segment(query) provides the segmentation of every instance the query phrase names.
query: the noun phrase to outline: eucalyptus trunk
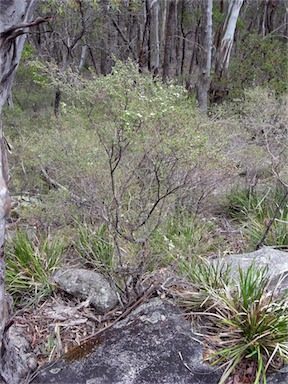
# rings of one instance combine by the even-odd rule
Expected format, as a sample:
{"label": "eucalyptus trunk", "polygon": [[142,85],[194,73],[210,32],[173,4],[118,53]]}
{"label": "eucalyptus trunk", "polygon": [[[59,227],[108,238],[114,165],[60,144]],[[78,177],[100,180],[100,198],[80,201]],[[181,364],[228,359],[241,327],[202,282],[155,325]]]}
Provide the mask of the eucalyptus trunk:
{"label": "eucalyptus trunk", "polygon": [[37,4],[37,0],[24,0],[20,1],[16,0],[0,0],[0,7],[1,11],[0,16],[0,346],[2,345],[3,335],[8,315],[5,293],[4,279],[5,275],[5,232],[6,218],[10,210],[10,198],[8,188],[8,177],[9,179],[7,158],[5,144],[5,139],[3,134],[2,113],[3,107],[11,93],[12,84],[18,67],[27,31],[27,27],[37,24],[37,21],[31,23],[33,13]]}
{"label": "eucalyptus trunk", "polygon": [[240,11],[244,0],[229,0],[228,6],[228,10],[223,29],[221,42],[219,51],[217,53],[216,66],[215,70],[218,78],[224,77],[227,75],[233,43],[234,36],[236,28],[236,25]]}
{"label": "eucalyptus trunk", "polygon": [[200,110],[206,114],[208,106],[208,94],[210,86],[211,61],[212,53],[212,6],[213,8],[212,1],[214,0],[206,0],[203,4],[205,8],[205,22],[203,44],[203,49],[201,55],[201,61],[198,81],[197,88],[197,98]]}
{"label": "eucalyptus trunk", "polygon": [[175,24],[175,4],[174,0],[170,0],[168,4],[168,11],[166,23],[165,39],[164,54],[163,65],[163,69],[162,80],[165,82],[169,76],[170,69],[171,55],[173,48],[173,39]]}
{"label": "eucalyptus trunk", "polygon": [[154,40],[154,45],[153,49],[154,53],[153,72],[153,76],[157,76],[159,72],[160,53],[159,38],[159,0],[154,0],[152,4],[151,3],[151,7],[153,7],[153,24],[154,36],[153,34]]}

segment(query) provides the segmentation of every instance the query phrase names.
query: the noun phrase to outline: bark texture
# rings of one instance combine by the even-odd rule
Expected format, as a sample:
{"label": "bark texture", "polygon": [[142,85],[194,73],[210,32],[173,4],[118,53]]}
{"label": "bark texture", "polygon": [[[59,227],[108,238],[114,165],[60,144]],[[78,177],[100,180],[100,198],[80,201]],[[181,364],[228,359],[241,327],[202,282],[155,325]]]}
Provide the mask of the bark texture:
{"label": "bark texture", "polygon": [[216,72],[219,77],[227,76],[226,75],[229,64],[231,52],[233,44],[234,35],[235,33],[237,20],[244,0],[229,0],[228,11],[225,21],[223,29],[223,37],[222,37],[220,49],[217,56],[216,67]]}
{"label": "bark texture", "polygon": [[173,37],[175,25],[175,4],[174,0],[170,0],[169,2],[167,19],[166,22],[165,43],[164,50],[163,71],[162,80],[165,82],[169,76],[171,57],[172,50],[173,44]]}
{"label": "bark texture", "polygon": [[197,87],[197,97],[200,109],[203,113],[207,114],[208,102],[208,94],[210,86],[211,61],[212,53],[212,1],[213,0],[206,0],[203,3],[203,7],[205,7],[205,24],[203,44],[203,51],[201,54],[201,72],[199,73],[199,77]]}
{"label": "bark texture", "polygon": [[8,166],[5,146],[3,133],[2,118],[2,108],[10,94],[12,85],[20,59],[25,39],[25,33],[30,25],[34,10],[37,4],[37,0],[0,0],[0,96],[0,314],[0,345],[2,345],[3,334],[7,320],[8,313],[5,295],[4,279],[5,273],[4,253],[5,239],[5,225],[6,217],[10,209],[10,199],[7,186],[9,177],[8,172]]}

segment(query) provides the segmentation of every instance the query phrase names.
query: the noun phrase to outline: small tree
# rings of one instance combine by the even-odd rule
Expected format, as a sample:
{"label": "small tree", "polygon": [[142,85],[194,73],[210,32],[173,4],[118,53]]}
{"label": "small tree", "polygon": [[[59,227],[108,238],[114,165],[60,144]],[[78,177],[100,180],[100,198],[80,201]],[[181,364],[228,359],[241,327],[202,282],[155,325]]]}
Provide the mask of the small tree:
{"label": "small tree", "polygon": [[[202,173],[202,169],[213,165],[218,158],[213,148],[209,146],[207,135],[199,129],[199,115],[193,112],[191,101],[187,96],[187,92],[182,86],[172,85],[165,85],[149,76],[139,75],[139,68],[128,61],[124,64],[117,62],[111,74],[88,80],[71,72],[63,73],[55,67],[53,87],[60,82],[71,100],[70,115],[84,116],[87,127],[78,132],[78,137],[66,160],[69,165],[68,173],[59,172],[58,162],[41,155],[39,160],[43,168],[70,191],[84,199],[89,208],[89,216],[92,222],[105,222],[113,236],[116,251],[114,266],[127,267],[124,271],[135,270],[147,266],[147,255],[156,229],[178,210],[185,209],[183,202],[186,198],[196,203],[198,190],[208,177],[209,171]],[[89,135],[90,146],[81,153],[81,135]],[[52,74],[54,69],[50,66],[48,72]],[[41,142],[47,146],[47,139]],[[67,135],[63,129],[62,134]]]}

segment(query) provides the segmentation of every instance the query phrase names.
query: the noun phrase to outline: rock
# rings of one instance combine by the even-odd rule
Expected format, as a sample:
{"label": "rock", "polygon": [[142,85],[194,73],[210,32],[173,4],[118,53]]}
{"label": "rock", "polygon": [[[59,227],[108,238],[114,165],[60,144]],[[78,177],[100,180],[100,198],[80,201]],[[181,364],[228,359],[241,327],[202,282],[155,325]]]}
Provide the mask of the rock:
{"label": "rock", "polygon": [[270,286],[272,290],[276,285],[279,279],[283,274],[284,278],[279,287],[279,291],[285,291],[288,287],[288,253],[283,251],[276,250],[271,247],[264,247],[254,252],[242,254],[229,255],[219,259],[215,259],[211,262],[215,263],[219,261],[224,262],[230,264],[231,268],[232,277],[237,281],[239,274],[238,272],[239,266],[245,273],[254,260],[256,267],[262,268],[268,265],[268,274],[271,279]]}
{"label": "rock", "polygon": [[33,384],[48,383],[74,384],[153,384],[157,383],[166,384],[217,384],[222,372],[215,369],[206,364],[202,364],[202,345],[192,337],[190,322],[186,320],[180,310],[171,304],[163,302],[157,298],[141,306],[126,318],[87,342],[64,355],[57,361],[43,368],[32,382]]}
{"label": "rock", "polygon": [[35,370],[37,366],[37,362],[36,355],[31,352],[31,347],[30,342],[23,332],[23,327],[18,327],[12,324],[4,335],[3,344],[3,351],[1,357],[0,370],[1,376],[5,381],[5,383],[14,384],[24,383],[27,376],[30,372]]}
{"label": "rock", "polygon": [[61,289],[70,294],[76,297],[78,297],[84,300],[89,299],[91,303],[99,312],[103,313],[107,312],[116,306],[118,299],[116,293],[111,287],[108,281],[100,274],[91,270],[81,269],[67,269],[63,270],[60,270],[55,274],[54,279]]}
{"label": "rock", "polygon": [[[202,363],[202,345],[191,331],[191,322],[186,320],[179,308],[156,298],[137,308],[127,317],[99,335],[92,338],[85,343],[69,351],[56,361],[42,368],[30,383],[35,384],[85,384],[197,384],[218,384],[222,371]],[[280,372],[268,373],[267,384],[288,384],[288,370],[285,366]]]}

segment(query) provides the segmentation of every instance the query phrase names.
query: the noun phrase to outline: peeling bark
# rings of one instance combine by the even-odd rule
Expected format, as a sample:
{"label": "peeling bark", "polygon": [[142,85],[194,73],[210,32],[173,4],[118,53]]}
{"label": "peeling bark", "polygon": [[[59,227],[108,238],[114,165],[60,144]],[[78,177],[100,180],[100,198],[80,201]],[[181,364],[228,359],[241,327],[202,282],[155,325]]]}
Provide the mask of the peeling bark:
{"label": "peeling bark", "polygon": [[216,64],[215,70],[218,77],[222,77],[226,76],[230,60],[231,51],[232,49],[234,36],[236,28],[236,25],[240,11],[244,0],[229,0],[228,12],[226,18],[223,29],[223,36],[221,42],[220,49],[217,55]]}
{"label": "peeling bark", "polygon": [[10,210],[10,198],[7,185],[9,176],[8,171],[8,165],[2,123],[2,108],[11,92],[12,85],[19,63],[27,31],[29,27],[36,25],[47,20],[39,18],[31,22],[34,10],[37,4],[37,0],[25,0],[21,1],[13,0],[0,0],[0,7],[1,11],[0,16],[0,314],[0,346],[2,346],[3,336],[8,315],[7,305],[5,297],[4,276],[5,278],[5,228],[6,218]]}

